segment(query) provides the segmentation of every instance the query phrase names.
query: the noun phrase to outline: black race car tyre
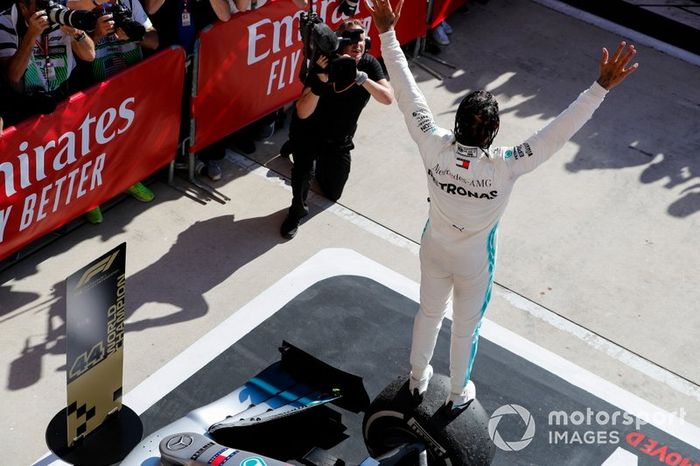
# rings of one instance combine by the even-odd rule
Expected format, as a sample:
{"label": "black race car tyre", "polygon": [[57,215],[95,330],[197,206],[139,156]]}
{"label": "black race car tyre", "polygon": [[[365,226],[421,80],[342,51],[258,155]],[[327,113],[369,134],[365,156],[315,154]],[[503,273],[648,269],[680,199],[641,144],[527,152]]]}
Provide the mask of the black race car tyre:
{"label": "black race car tyre", "polygon": [[416,403],[409,394],[407,377],[402,377],[389,384],[371,403],[365,414],[363,422],[363,436],[367,448],[372,457],[377,457],[405,443],[420,442],[426,446],[429,466],[477,466],[490,464],[495,452],[495,446],[489,437],[488,430],[489,417],[476,399],[462,410],[451,410],[444,406],[449,390],[449,378],[437,374],[432,377],[428,390],[420,403]]}

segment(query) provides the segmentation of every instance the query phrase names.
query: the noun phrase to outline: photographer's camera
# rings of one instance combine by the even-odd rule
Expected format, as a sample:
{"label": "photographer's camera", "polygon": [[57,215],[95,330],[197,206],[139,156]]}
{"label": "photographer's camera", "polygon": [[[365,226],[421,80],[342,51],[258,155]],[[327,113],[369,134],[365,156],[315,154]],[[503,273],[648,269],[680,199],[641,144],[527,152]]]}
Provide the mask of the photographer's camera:
{"label": "photographer's camera", "polygon": [[130,39],[136,41],[141,41],[146,33],[146,30],[144,26],[138,22],[132,19],[132,12],[125,6],[118,1],[113,3],[104,3],[99,8],[100,12],[100,16],[108,14],[112,14],[112,18],[115,28],[121,28]]}
{"label": "photographer's camera", "polygon": [[128,8],[118,1],[113,3],[105,3],[91,11],[70,9],[54,0],[37,0],[37,8],[46,11],[47,18],[53,29],[57,29],[61,25],[69,26],[84,31],[94,31],[98,18],[107,14],[111,14],[116,28],[121,28],[124,32],[131,40],[138,41],[142,40],[146,31],[143,25],[132,19],[132,13]]}
{"label": "photographer's camera", "polygon": [[367,41],[363,38],[364,30],[360,28],[345,30],[339,34],[330,29],[314,11],[301,13],[300,20],[300,32],[303,44],[304,55],[310,66],[311,70],[305,61],[299,77],[308,85],[313,81],[312,90],[316,94],[323,88],[317,81],[314,74],[320,72],[316,64],[321,55],[328,58],[328,68],[322,72],[328,73],[329,83],[337,93],[348,89],[354,83],[361,84],[364,80],[357,81],[358,74],[355,59],[339,53],[346,46],[358,43],[365,40],[365,52],[368,47]]}
{"label": "photographer's camera", "polygon": [[56,30],[61,24],[82,30],[94,30],[98,16],[89,11],[77,10],[72,10],[53,0],[37,0],[37,10],[45,10],[49,22]]}

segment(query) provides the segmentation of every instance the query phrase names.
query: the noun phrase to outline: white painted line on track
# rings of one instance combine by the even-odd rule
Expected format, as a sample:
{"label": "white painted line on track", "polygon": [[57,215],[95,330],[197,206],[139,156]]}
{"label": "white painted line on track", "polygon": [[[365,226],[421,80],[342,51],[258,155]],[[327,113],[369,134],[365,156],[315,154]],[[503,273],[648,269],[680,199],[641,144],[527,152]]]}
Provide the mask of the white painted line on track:
{"label": "white painted line on track", "polygon": [[[374,261],[348,249],[323,249],[265,291],[204,336],[125,396],[125,403],[137,412],[141,413],[228,348],[222,347],[221,340],[233,344],[275,313],[300,293],[321,280],[340,275],[354,275],[369,278],[416,302],[419,298],[419,284]],[[574,364],[485,318],[481,330],[481,335],[488,340],[539,366],[572,384],[642,419],[655,421],[648,416],[662,417],[670,422],[655,426],[691,445],[700,445],[700,429],[678,417]]]}
{"label": "white painted line on track", "polygon": [[687,62],[696,66],[700,66],[700,56],[680,48],[654,38],[592,14],[578,9],[572,6],[556,0],[531,0],[534,2],[551,9],[596,26],[600,28],[616,34],[620,36],[628,38],[638,44],[642,44]]}
{"label": "white painted line on track", "polygon": [[[341,275],[354,275],[369,278],[406,297],[417,302],[419,298],[419,284],[376,262],[352,250],[331,248],[320,251],[241,308],[125,395],[123,402],[139,415],[256,327],[309,287],[324,279]],[[541,367],[577,387],[653,425],[692,446],[700,446],[700,428],[611,383],[485,318],[480,333],[482,337]],[[65,464],[49,453],[36,462],[34,466],[58,465]],[[221,341],[226,341],[228,345],[222,345]]]}
{"label": "white painted line on track", "polygon": [[620,346],[599,336],[592,332],[513,292],[497,285],[497,294],[505,299],[516,308],[525,312],[585,342],[590,346],[602,352],[624,364],[682,394],[700,401],[700,387],[648,361]]}
{"label": "white painted line on track", "polygon": [[[495,282],[494,293],[507,301],[516,308],[552,326],[581,340],[590,346],[629,367],[667,386],[677,392],[700,401],[700,387],[606,339],[509,290]],[[308,197],[310,202],[379,237],[399,247],[409,250],[418,256],[419,245],[412,241],[391,231],[379,224],[317,194],[310,192]],[[271,176],[271,170],[237,153],[228,151],[227,159],[238,166],[284,188],[291,192],[291,188],[280,176]]]}

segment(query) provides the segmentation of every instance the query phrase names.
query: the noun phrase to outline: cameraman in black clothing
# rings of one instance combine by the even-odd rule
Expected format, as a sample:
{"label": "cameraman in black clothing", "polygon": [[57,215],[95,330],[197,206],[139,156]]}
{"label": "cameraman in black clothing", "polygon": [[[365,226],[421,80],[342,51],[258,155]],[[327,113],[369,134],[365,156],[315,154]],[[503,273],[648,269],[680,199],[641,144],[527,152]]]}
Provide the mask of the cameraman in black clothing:
{"label": "cameraman in black clothing", "polygon": [[[354,58],[354,65],[348,80],[347,66],[336,66],[344,69],[341,76],[336,76],[328,56],[320,56],[308,72],[302,93],[295,106],[289,133],[289,142],[294,159],[292,171],[292,182],[293,200],[286,219],[281,225],[280,234],[289,240],[295,236],[300,220],[308,214],[307,199],[311,177],[314,171],[313,165],[316,160],[315,175],[323,194],[333,201],[339,199],[349,175],[351,162],[350,151],[354,148],[353,141],[358,119],[370,96],[382,104],[389,105],[393,102],[393,91],[385,77],[380,64],[373,56],[366,54],[366,37],[359,20],[348,20],[341,25],[336,33],[345,43],[338,51],[339,55]],[[345,64],[353,61],[345,59]]]}

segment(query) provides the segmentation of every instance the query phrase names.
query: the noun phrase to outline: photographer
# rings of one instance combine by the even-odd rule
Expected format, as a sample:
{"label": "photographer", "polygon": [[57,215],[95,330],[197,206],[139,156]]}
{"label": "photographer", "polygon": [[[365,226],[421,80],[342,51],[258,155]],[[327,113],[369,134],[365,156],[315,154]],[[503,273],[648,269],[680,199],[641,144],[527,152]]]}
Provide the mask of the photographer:
{"label": "photographer", "polygon": [[95,59],[92,64],[94,78],[101,81],[130,66],[142,60],[144,55],[142,49],[156,50],[160,44],[158,34],[144,10],[139,0],[106,0],[102,1],[86,0],[68,0],[67,5],[70,9],[83,10],[93,10],[97,18],[95,29],[90,34],[95,44]]}
{"label": "photographer", "polygon": [[68,25],[70,21],[59,13],[66,11],[65,7],[46,0],[18,0],[10,8],[0,13],[0,70],[3,76],[17,94],[16,98],[23,102],[22,108],[18,108],[14,120],[37,113],[51,113],[58,101],[68,96],[73,90],[71,84],[71,74],[76,65],[74,55],[83,60],[91,62],[95,57],[94,43],[91,38],[84,32]]}
{"label": "photographer", "polygon": [[[92,74],[95,80],[101,81],[110,77],[143,59],[142,47],[152,50],[157,50],[159,42],[158,35],[138,0],[106,1],[98,3],[93,0],[68,0],[67,7],[76,10],[92,10],[96,18],[96,26],[91,35],[95,43],[95,59],[92,63]],[[134,198],[142,202],[151,202],[155,197],[154,193],[141,182],[137,182],[126,190]],[[98,224],[104,220],[100,206],[85,213],[85,218],[89,223]]]}
{"label": "photographer", "polygon": [[325,196],[334,201],[340,198],[349,175],[351,162],[350,151],[354,148],[353,139],[360,114],[371,97],[383,104],[390,105],[393,101],[393,92],[377,59],[366,53],[366,35],[359,20],[348,20],[342,24],[336,32],[337,37],[328,37],[333,34],[324,24],[315,24],[314,39],[323,48],[340,38],[341,47],[337,49],[337,54],[330,54],[326,51],[317,56],[306,54],[311,66],[304,80],[305,87],[295,106],[289,133],[289,146],[293,155],[292,181],[293,199],[288,215],[280,227],[280,234],[289,240],[295,236],[300,220],[308,214],[307,199],[310,181],[316,161],[315,176]]}

